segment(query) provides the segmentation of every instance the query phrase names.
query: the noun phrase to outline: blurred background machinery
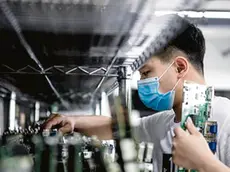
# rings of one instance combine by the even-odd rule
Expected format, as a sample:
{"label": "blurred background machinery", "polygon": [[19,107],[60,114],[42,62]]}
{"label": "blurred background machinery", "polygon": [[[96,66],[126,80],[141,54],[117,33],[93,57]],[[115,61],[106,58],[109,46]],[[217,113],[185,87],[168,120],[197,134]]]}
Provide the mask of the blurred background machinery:
{"label": "blurred background machinery", "polygon": [[[153,143],[142,143],[138,146],[134,139],[135,132],[133,129],[139,124],[134,120],[138,121],[139,119],[129,118],[129,114],[128,109],[122,99],[117,97],[112,100],[114,106],[113,110],[114,126],[112,127],[118,134],[114,136],[115,144],[109,144],[106,142],[99,141],[95,136],[90,137],[83,136],[78,133],[72,133],[67,135],[63,135],[55,129],[48,129],[42,130],[42,126],[38,123],[36,125],[23,129],[19,128],[14,130],[8,130],[4,132],[1,140],[0,155],[0,169],[4,172],[12,172],[16,170],[20,172],[26,171],[31,172],[45,172],[43,171],[52,172],[98,172],[96,171],[105,172],[112,171],[117,172],[134,171],[153,171],[152,160],[152,155],[154,147]],[[139,154],[137,151],[139,148]]]}

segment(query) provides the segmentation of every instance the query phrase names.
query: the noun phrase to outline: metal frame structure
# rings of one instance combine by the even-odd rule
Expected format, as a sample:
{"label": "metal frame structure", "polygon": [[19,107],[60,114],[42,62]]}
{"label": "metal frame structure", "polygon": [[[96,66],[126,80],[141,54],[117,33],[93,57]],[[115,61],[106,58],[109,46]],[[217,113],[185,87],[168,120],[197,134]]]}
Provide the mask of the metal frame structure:
{"label": "metal frame structure", "polygon": [[[124,34],[128,35],[129,39],[124,41],[129,44],[126,48],[130,49],[137,41],[142,32],[144,21],[151,23],[152,14],[142,15],[143,9],[151,4],[151,0],[147,0],[146,3],[142,1],[138,2],[135,7],[128,8],[121,12],[124,14],[119,16],[124,18],[120,20],[118,16],[117,22],[123,24],[115,26],[115,30],[111,25],[109,16],[104,16],[99,13],[99,18],[95,17],[94,13],[89,13],[90,10],[88,10],[81,5],[82,10],[87,14],[88,18],[86,18],[87,22],[95,24],[93,21],[103,19],[107,25],[102,24],[98,27],[94,26],[97,30],[89,30],[94,34],[100,31],[100,33],[115,34],[116,36],[111,43],[110,47],[104,48],[101,54],[100,49],[102,45],[99,45],[103,42],[103,38],[100,39],[96,49],[92,55],[93,57],[96,54],[104,57],[109,56],[113,56],[106,65],[108,67],[98,67],[73,65],[73,66],[53,65],[46,67],[41,63],[38,55],[32,51],[32,49],[24,36],[22,31],[27,27],[26,22],[30,22],[34,27],[35,23],[41,26],[48,21],[50,27],[53,27],[51,20],[56,16],[60,21],[53,20],[58,23],[55,24],[60,24],[59,29],[63,29],[67,22],[71,22],[75,29],[77,25],[85,25],[79,20],[72,21],[74,15],[81,16],[82,11],[75,10],[76,14],[70,16],[69,20],[64,20],[59,11],[57,12],[59,6],[52,6],[53,1],[39,1],[40,6],[37,9],[33,6],[35,12],[36,12],[42,9],[47,9],[51,7],[55,7],[53,18],[49,16],[47,18],[48,13],[39,13],[34,15],[45,20],[37,21],[27,17],[24,23],[21,16],[17,18],[14,16],[19,15],[20,9],[14,13],[5,1],[0,4],[1,10],[9,24],[8,27],[14,30],[22,46],[26,51],[29,58],[34,62],[35,66],[27,65],[16,69],[10,65],[4,64],[2,66],[4,70],[0,72],[0,74],[17,74],[21,75],[25,74],[36,75],[44,75],[48,83],[58,99],[66,106],[66,103],[62,96],[55,87],[55,86],[49,77],[56,74],[71,76],[83,75],[90,76],[98,76],[102,78],[96,83],[96,87],[92,94],[92,100],[96,94],[97,95],[105,81],[108,77],[117,77],[117,80],[105,90],[107,94],[111,94],[119,86],[119,92],[128,106],[131,106],[131,98],[130,87],[131,73],[135,71],[143,65],[145,61],[167,44],[169,40],[173,38],[174,34],[180,31],[182,23],[178,20],[171,20],[166,23],[164,28],[161,28],[160,32],[156,37],[148,38],[148,46],[144,48],[143,52],[138,53],[135,57],[127,57],[120,50],[125,47],[119,46],[120,42],[123,38]],[[190,7],[194,8],[199,5],[199,1],[191,1],[185,0],[181,7],[175,7],[181,9]],[[101,9],[101,11],[105,11],[105,15],[110,10],[114,11],[116,9],[108,8],[110,9],[102,8],[105,4],[101,6],[99,5],[95,10]],[[125,60],[121,66],[115,66],[118,59],[126,59],[130,60],[128,64]],[[67,15],[69,10],[64,10],[63,14]],[[115,48],[111,54],[110,50],[111,47]],[[117,13],[111,13],[112,17],[117,15]],[[72,1],[76,6],[79,2]],[[46,27],[41,27],[40,29],[44,31]],[[80,33],[84,28],[76,31]],[[24,8],[30,11],[25,4]],[[133,24],[135,18],[137,24]],[[136,38],[131,41],[133,36]],[[113,5],[112,1],[108,1]],[[129,13],[125,10],[130,10]],[[26,4],[28,2],[21,2]],[[147,36],[143,34],[142,36]]]}
{"label": "metal frame structure", "polygon": [[118,70],[118,74],[119,74],[118,78],[119,88],[119,95],[121,99],[122,97],[123,101],[124,103],[125,101],[126,106],[128,109],[129,114],[131,114],[132,107],[131,104],[132,106],[131,99],[132,101],[131,96],[131,86],[132,72],[131,68],[128,66],[126,67],[120,67]]}
{"label": "metal frame structure", "polygon": [[[3,65],[9,71],[5,72],[1,72],[4,74],[4,73],[13,74],[41,74],[45,76],[45,78],[53,91],[57,97],[68,110],[68,106],[62,96],[55,87],[52,81],[50,80],[49,75],[54,73],[50,71],[54,70],[60,74],[69,75],[77,75],[79,74],[75,72],[76,70],[81,71],[81,74],[96,76],[100,76],[102,77],[98,84],[97,84],[96,88],[93,92],[93,94],[92,98],[95,98],[94,97],[101,88],[102,85],[106,77],[117,77],[116,73],[115,75],[114,75],[110,73],[111,69],[119,57],[119,49],[116,50],[111,62],[108,65],[107,69],[101,67],[97,68],[92,71],[90,71],[85,68],[81,66],[74,66],[74,67],[67,70],[63,69],[63,67],[61,66],[52,66],[45,69],[43,65],[40,61],[36,54],[33,52],[32,48],[29,44],[29,43],[25,38],[23,34],[23,28],[20,24],[20,20],[18,20],[13,12],[6,2],[1,2],[0,6],[2,12],[9,23],[11,28],[14,30],[18,37],[21,44],[22,44],[30,58],[34,61],[39,70],[31,66],[26,66],[16,70],[11,67],[7,65]],[[124,33],[125,33],[131,29],[133,24],[133,20],[128,19],[130,20],[125,21],[126,17],[130,18],[133,14],[128,11],[132,9],[122,11],[123,15],[122,20],[123,21],[127,23],[121,25],[117,28],[119,31],[116,38],[112,41],[112,47],[117,46],[119,45]],[[135,10],[138,12],[140,11],[144,4],[141,0],[139,6],[137,6]],[[42,2],[41,0],[41,4],[41,5],[45,5]],[[27,71],[29,68],[30,72]],[[101,39],[99,43],[102,41]],[[89,19],[92,18],[91,16]],[[87,12],[87,10],[84,11]],[[109,51],[109,49],[106,50]]]}
{"label": "metal frame structure", "polygon": [[111,72],[111,71],[103,67],[98,67],[80,66],[76,66],[76,65],[71,67],[61,66],[57,66],[57,65],[49,67],[43,70],[43,71],[32,66],[28,65],[19,69],[14,69],[8,65],[4,64],[2,64],[2,68],[3,67],[8,71],[0,71],[0,74],[22,74],[41,75],[50,75],[54,74],[67,75],[87,75],[92,76],[111,77],[116,77],[119,75],[112,73]]}

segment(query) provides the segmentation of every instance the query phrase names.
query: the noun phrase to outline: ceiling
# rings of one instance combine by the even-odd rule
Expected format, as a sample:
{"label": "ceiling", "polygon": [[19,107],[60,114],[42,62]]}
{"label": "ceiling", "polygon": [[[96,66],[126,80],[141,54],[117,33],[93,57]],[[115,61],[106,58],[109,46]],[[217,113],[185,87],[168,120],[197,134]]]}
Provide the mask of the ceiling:
{"label": "ceiling", "polygon": [[[213,11],[211,10],[218,11],[229,11],[230,9],[230,1],[228,0],[202,0],[200,5],[199,6],[196,10],[201,11],[199,10],[208,11]],[[166,10],[171,10],[172,8],[173,3],[167,3],[170,1],[166,0],[160,0],[162,1],[157,1],[156,6],[157,9]],[[176,0],[174,1],[173,2],[181,3],[181,1],[179,0]],[[189,3],[188,1],[187,3]]]}

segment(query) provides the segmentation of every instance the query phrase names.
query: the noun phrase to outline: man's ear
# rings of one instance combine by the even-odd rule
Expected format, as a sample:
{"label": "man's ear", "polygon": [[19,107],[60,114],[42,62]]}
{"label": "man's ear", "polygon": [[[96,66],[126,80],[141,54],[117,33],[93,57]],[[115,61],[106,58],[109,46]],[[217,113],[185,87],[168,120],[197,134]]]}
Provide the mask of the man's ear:
{"label": "man's ear", "polygon": [[181,56],[177,56],[179,57],[176,57],[174,61],[175,61],[175,64],[178,75],[178,79],[179,79],[185,76],[187,73],[189,69],[189,65],[188,61],[185,57]]}

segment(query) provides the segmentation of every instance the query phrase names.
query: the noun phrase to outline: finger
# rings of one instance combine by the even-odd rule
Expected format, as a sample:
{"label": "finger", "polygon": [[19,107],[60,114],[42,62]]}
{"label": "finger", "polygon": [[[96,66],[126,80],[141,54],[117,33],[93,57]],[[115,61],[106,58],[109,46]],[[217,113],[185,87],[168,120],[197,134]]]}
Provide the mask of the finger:
{"label": "finger", "polygon": [[45,124],[52,120],[54,119],[52,118],[55,118],[62,115],[57,114],[53,114],[51,115],[50,115],[48,119],[41,125],[43,126],[47,125]]}
{"label": "finger", "polygon": [[172,147],[172,151],[175,151],[177,144],[177,139],[175,138],[173,138]]}
{"label": "finger", "polygon": [[69,123],[66,124],[58,130],[60,131],[60,132],[64,134],[68,133],[73,132],[73,129]]}
{"label": "finger", "polygon": [[50,115],[48,119],[45,121],[47,122],[53,119],[54,118],[55,118],[57,117],[62,115],[58,114],[53,114],[51,115]]}
{"label": "finger", "polygon": [[199,132],[193,123],[190,117],[187,119],[186,126],[186,127],[190,134],[195,134],[193,135],[198,134],[199,134]]}
{"label": "finger", "polygon": [[175,157],[176,153],[176,151],[174,147],[173,146],[172,152],[172,156]]}
{"label": "finger", "polygon": [[180,127],[176,127],[174,130],[175,137],[182,137],[186,135],[186,132]]}
{"label": "finger", "polygon": [[59,114],[53,113],[55,114],[51,114],[48,119],[51,119],[57,116],[61,116]]}
{"label": "finger", "polygon": [[44,125],[43,126],[44,129],[51,129],[53,125],[54,126],[60,124],[62,121],[63,123],[63,117],[59,115],[60,116],[56,116],[46,121]]}
{"label": "finger", "polygon": [[175,150],[172,152],[172,160],[174,164],[178,165],[177,160],[177,158]]}
{"label": "finger", "polygon": [[178,157],[173,156],[172,159],[173,163],[178,166],[181,167],[180,163],[179,162]]}

